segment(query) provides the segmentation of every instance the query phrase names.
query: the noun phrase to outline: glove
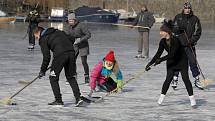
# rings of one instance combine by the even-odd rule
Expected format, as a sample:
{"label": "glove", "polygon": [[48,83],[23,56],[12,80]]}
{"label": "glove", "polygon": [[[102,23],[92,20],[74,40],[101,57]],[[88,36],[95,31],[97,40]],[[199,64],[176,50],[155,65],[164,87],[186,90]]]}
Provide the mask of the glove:
{"label": "glove", "polygon": [[77,55],[79,51],[78,45],[77,44],[73,44],[73,47],[75,51],[75,55]]}
{"label": "glove", "polygon": [[122,80],[117,80],[117,88],[118,90],[122,88],[124,84]]}
{"label": "glove", "polygon": [[155,66],[161,63],[161,59],[157,59],[154,64],[154,66]]}
{"label": "glove", "polygon": [[151,66],[150,68],[151,64],[147,64],[145,68],[145,71],[149,71],[151,68]]}
{"label": "glove", "polygon": [[190,47],[192,47],[196,45],[198,43],[196,42],[191,41],[193,40],[189,40],[188,45]]}
{"label": "glove", "polygon": [[89,94],[87,95],[90,97],[92,97],[92,95],[95,90],[93,89],[91,89]]}
{"label": "glove", "polygon": [[80,43],[81,41],[81,39],[79,38],[77,38],[74,43],[74,45],[76,45]]}
{"label": "glove", "polygon": [[41,71],[39,73],[39,79],[41,79],[44,75],[45,77],[45,72]]}

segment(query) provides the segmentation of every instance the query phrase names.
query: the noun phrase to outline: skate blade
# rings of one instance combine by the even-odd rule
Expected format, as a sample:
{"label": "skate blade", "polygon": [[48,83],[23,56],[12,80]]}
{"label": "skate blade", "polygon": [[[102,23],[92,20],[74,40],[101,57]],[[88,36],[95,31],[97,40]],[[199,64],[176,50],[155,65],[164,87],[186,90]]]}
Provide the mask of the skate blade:
{"label": "skate blade", "polygon": [[17,82],[20,84],[29,84],[29,82],[25,80],[21,80]]}
{"label": "skate blade", "polygon": [[201,84],[203,88],[204,86],[204,88],[211,84],[213,81],[212,80],[204,79],[206,80],[201,80]]}
{"label": "skate blade", "polygon": [[48,105],[51,107],[56,108],[61,108],[65,106],[63,105]]}

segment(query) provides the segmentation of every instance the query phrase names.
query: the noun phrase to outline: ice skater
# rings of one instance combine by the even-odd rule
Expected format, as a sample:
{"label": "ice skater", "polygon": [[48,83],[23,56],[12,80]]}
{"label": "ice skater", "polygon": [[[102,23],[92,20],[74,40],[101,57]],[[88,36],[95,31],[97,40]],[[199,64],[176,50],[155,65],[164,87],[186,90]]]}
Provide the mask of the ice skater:
{"label": "ice skater", "polygon": [[70,13],[68,16],[68,25],[66,29],[64,31],[71,37],[76,39],[73,45],[76,52],[76,56],[80,55],[85,74],[84,75],[85,79],[85,83],[89,83],[90,80],[89,75],[89,67],[87,61],[87,57],[89,54],[89,46],[88,39],[92,38],[91,37],[91,34],[87,26],[77,20],[74,13]]}
{"label": "ice skater", "polygon": [[[159,45],[159,47],[155,55],[145,68],[146,71],[150,70],[150,66],[154,64],[155,65],[156,65],[164,61],[166,61],[167,73],[166,78],[163,84],[161,93],[160,97],[158,101],[158,104],[161,105],[168,90],[171,82],[173,78],[175,72],[177,71],[181,73],[182,77],[182,79],[186,87],[192,107],[194,107],[196,106],[196,102],[193,94],[193,90],[192,85],[189,78],[188,71],[188,59],[184,49],[181,45],[178,39],[173,36],[172,33],[172,26],[171,21],[165,22],[164,20],[164,22],[160,29],[160,33],[161,39]],[[168,54],[162,57],[161,56],[164,50],[165,50],[169,53]]]}
{"label": "ice skater", "polygon": [[[139,13],[138,14],[133,23],[133,26],[139,25],[138,26],[146,27],[147,28],[141,28],[139,27],[138,30],[139,34],[138,47],[138,52],[136,56],[134,57],[137,58],[148,58],[149,56],[149,35],[150,29],[153,25],[155,21],[155,18],[153,17],[153,13],[149,12],[147,7],[146,5],[142,5],[141,12]],[[144,54],[142,54],[143,48],[144,50]]]}
{"label": "ice skater", "polygon": [[53,58],[51,66],[50,74],[49,78],[52,89],[55,99],[55,101],[47,104],[49,105],[62,106],[64,105],[60,91],[59,82],[59,77],[62,70],[64,67],[65,75],[73,91],[74,96],[76,100],[75,105],[75,106],[79,106],[83,101],[80,97],[80,92],[79,87],[77,83],[77,81],[74,75],[76,72],[75,52],[73,46],[73,42],[70,42],[72,41],[68,39],[67,34],[62,31],[52,28],[45,29],[41,27],[37,27],[34,31],[34,36],[39,40],[39,44],[43,55],[43,59],[41,67],[39,74],[40,77],[44,76],[49,64],[51,58],[51,54],[50,51],[54,52],[53,53]]}
{"label": "ice skater", "polygon": [[[100,61],[98,63],[93,69],[90,76],[90,83],[91,91],[89,95],[89,96],[93,96],[92,95],[97,85],[101,90],[108,92],[109,92],[117,88],[117,89],[121,89],[123,85],[123,78],[122,73],[119,68],[119,66],[116,60],[114,55],[114,51],[110,50],[105,57]],[[114,73],[116,77],[116,78],[115,82],[111,77],[112,73]]]}
{"label": "ice skater", "polygon": [[[187,54],[190,68],[191,71],[195,81],[194,80],[194,85],[199,89],[203,90],[204,89],[202,85],[201,84],[199,74],[200,76],[200,72],[198,68],[197,62],[195,45],[196,45],[201,36],[202,30],[200,21],[198,17],[193,14],[192,7],[190,3],[191,2],[185,2],[184,4],[182,13],[179,14],[175,16],[174,23],[174,33],[179,39],[185,50],[186,54]],[[178,80],[178,75],[180,75],[176,72],[174,75],[173,81],[172,82],[172,86],[173,88],[177,88]]]}
{"label": "ice skater", "polygon": [[29,23],[27,32],[28,34],[29,40],[29,44],[28,48],[29,50],[33,50],[35,45],[35,39],[33,31],[38,25],[40,21],[41,23],[40,15],[37,10],[34,10],[30,11],[30,12],[25,20],[25,21]]}

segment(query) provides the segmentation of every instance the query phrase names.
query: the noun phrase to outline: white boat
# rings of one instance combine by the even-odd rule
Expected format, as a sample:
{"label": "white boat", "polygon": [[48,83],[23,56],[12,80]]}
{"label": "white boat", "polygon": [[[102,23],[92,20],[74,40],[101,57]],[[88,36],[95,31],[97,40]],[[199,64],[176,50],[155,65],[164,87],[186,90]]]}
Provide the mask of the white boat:
{"label": "white boat", "polygon": [[164,16],[165,14],[160,15],[158,14],[153,14],[153,15],[155,19],[155,23],[162,23],[164,21],[165,17]]}
{"label": "white boat", "polygon": [[121,20],[134,19],[135,19],[137,15],[135,11],[133,9],[133,12],[129,12],[123,9],[119,9],[115,11],[120,14],[119,19]]}

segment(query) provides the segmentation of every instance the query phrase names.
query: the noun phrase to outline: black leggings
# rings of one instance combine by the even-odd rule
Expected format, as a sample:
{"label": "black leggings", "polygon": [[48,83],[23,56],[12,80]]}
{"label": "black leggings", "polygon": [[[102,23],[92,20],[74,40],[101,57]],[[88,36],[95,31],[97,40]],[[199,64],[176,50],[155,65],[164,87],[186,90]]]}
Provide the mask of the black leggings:
{"label": "black leggings", "polygon": [[89,75],[89,67],[87,61],[87,56],[81,56],[82,65],[83,65],[85,73],[85,75]]}
{"label": "black leggings", "polygon": [[106,82],[102,85],[98,85],[99,87],[108,92],[110,92],[115,89],[117,88],[117,83],[110,77],[108,78],[107,78]]}
{"label": "black leggings", "polygon": [[[193,90],[192,85],[190,81],[188,73],[188,69],[183,69],[181,70],[180,70],[182,78],[183,81],[185,85],[189,96],[192,96],[193,94]],[[165,82],[163,84],[162,90],[161,94],[162,94],[166,95],[167,91],[168,91],[169,87],[174,75],[174,73],[176,70],[171,69],[167,69],[167,73]]]}

